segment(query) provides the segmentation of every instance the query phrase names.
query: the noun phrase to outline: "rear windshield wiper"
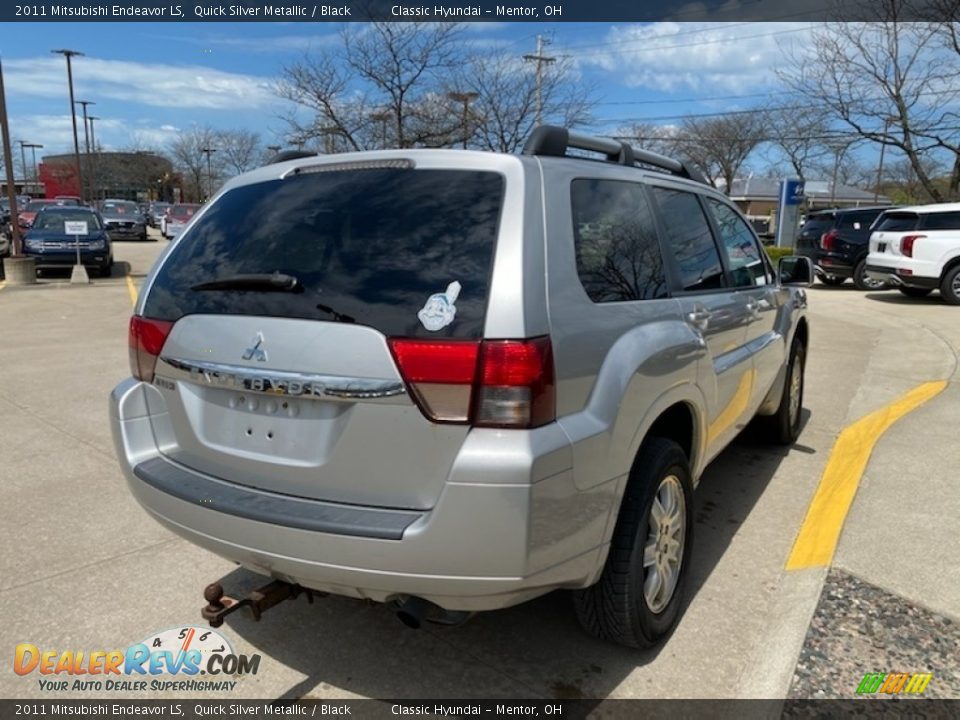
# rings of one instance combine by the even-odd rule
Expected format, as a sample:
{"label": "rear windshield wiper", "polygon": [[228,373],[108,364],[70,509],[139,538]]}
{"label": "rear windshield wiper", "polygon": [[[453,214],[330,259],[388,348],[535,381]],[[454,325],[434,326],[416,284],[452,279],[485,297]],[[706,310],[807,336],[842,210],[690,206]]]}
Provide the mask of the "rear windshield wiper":
{"label": "rear windshield wiper", "polygon": [[356,323],[356,319],[352,316],[340,313],[327,305],[319,304],[315,307],[321,311],[331,315],[335,321],[350,324]]}
{"label": "rear windshield wiper", "polygon": [[241,274],[212,280],[193,285],[190,289],[194,291],[209,290],[240,290],[290,292],[303,292],[303,287],[299,279],[292,275],[276,272],[271,274]]}

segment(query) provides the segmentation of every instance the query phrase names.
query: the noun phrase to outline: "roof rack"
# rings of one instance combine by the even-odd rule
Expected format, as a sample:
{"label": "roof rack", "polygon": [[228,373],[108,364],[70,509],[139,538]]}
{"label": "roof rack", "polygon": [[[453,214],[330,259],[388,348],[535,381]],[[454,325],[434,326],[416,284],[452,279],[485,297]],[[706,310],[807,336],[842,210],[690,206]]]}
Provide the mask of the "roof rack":
{"label": "roof rack", "polygon": [[609,138],[590,136],[571,132],[566,128],[548,125],[543,125],[536,127],[527,140],[522,151],[523,155],[565,157],[569,148],[601,153],[605,155],[607,161],[629,166],[639,164],[651,166],[675,175],[687,178],[701,183],[708,184],[703,175],[689,164],[660,154],[631,146],[626,143]]}

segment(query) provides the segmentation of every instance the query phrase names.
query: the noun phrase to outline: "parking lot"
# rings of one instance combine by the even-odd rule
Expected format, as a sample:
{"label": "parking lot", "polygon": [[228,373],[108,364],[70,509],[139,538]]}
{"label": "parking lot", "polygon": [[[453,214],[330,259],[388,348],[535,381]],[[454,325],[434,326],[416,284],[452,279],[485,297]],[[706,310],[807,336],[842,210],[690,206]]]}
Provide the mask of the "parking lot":
{"label": "parking lot", "polygon": [[[741,437],[708,468],[697,491],[697,526],[688,607],[674,635],[660,649],[642,653],[593,640],[577,626],[567,593],[559,592],[509,610],[478,615],[462,627],[409,630],[384,606],[335,597],[287,602],[256,623],[245,613],[232,614],[222,629],[239,652],[261,654],[260,671],[224,697],[277,698],[383,698],[504,697],[601,698],[852,697],[865,672],[932,672],[926,696],[960,698],[960,544],[957,540],[960,403],[960,308],[946,307],[936,295],[917,301],[893,292],[860,293],[849,284],[839,287],[814,286],[809,292],[811,328],[803,431],[797,445],[782,451]],[[199,624],[203,586],[220,579],[229,592],[253,589],[264,580],[189,544],[154,523],[132,500],[116,463],[107,418],[107,395],[127,374],[127,321],[139,285],[166,242],[116,243],[114,277],[72,287],[65,276],[45,278],[41,285],[0,289],[3,341],[0,345],[0,468],[6,499],[0,507],[0,524],[11,531],[0,557],[0,596],[6,610],[0,647],[29,642],[45,648],[121,648],[166,628]],[[878,439],[861,479],[830,566],[785,568],[839,435],[856,421],[878,410],[896,411],[898,401],[916,387],[943,380],[947,386],[904,416]],[[0,673],[0,691],[6,698],[43,696],[36,679]],[[866,434],[851,441],[873,443]]]}

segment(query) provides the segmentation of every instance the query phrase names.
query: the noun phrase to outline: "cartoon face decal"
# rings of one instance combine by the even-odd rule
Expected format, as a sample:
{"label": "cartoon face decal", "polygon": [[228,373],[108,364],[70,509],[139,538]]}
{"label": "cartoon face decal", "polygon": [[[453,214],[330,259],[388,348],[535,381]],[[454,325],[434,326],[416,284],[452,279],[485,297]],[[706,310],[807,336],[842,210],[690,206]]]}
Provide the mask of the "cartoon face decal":
{"label": "cartoon face decal", "polygon": [[452,281],[447,287],[445,292],[431,295],[424,306],[418,313],[418,317],[426,330],[434,332],[443,329],[452,323],[456,314],[456,308],[455,303],[461,290],[460,282]]}

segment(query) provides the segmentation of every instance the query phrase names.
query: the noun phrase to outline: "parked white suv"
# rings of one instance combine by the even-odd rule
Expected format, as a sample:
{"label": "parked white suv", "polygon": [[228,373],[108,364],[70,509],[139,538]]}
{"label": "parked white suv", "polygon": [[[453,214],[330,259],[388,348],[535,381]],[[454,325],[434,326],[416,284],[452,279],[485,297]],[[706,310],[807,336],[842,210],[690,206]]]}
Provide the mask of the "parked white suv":
{"label": "parked white suv", "polygon": [[887,211],[880,215],[874,225],[866,269],[868,277],[885,282],[911,297],[922,297],[939,288],[944,301],[952,305],[960,305],[960,202],[899,208]]}

